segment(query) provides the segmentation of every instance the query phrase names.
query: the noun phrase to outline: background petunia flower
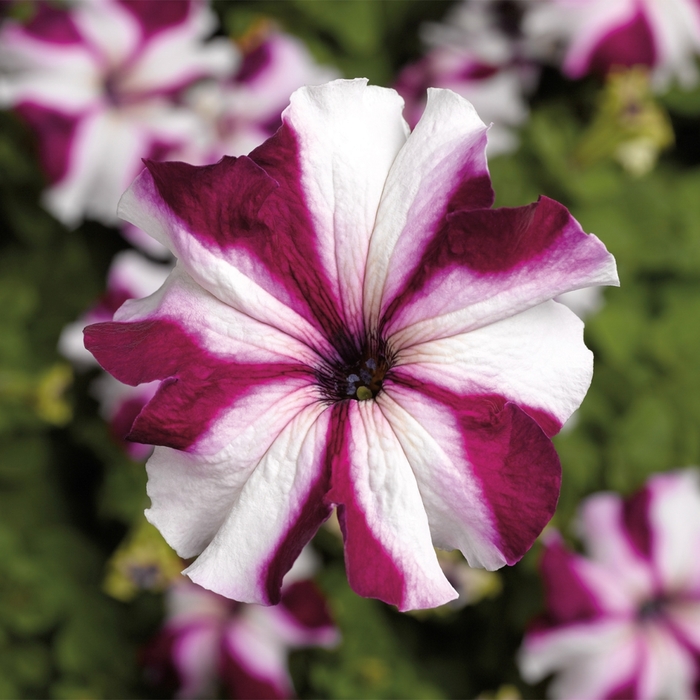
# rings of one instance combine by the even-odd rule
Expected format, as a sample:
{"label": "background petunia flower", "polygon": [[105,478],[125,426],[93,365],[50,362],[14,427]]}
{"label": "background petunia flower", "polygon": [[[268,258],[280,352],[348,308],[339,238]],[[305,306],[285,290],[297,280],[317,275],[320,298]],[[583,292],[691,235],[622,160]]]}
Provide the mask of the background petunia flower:
{"label": "background petunia flower", "polygon": [[304,85],[317,85],[338,77],[338,70],[317,63],[304,44],[298,39],[277,29],[269,23],[263,23],[260,27],[252,30],[239,41],[242,52],[241,62],[236,71],[225,79],[200,81],[185,92],[183,97],[184,103],[201,119],[201,127],[197,131],[197,138],[184,143],[173,155],[174,159],[196,164],[208,164],[218,161],[222,156],[246,154],[274,134],[281,123],[280,116],[293,92]]}
{"label": "background petunia flower", "polygon": [[[127,250],[119,253],[114,257],[108,273],[106,291],[96,304],[77,320],[64,328],[59,339],[58,350],[81,371],[95,366],[95,359],[85,348],[83,342],[83,330],[86,325],[112,320],[114,313],[126,300],[151,295],[162,285],[172,269],[172,264],[153,263],[135,250]],[[100,412],[109,425],[113,436],[133,460],[144,460],[151,454],[152,446],[125,440],[135,418],[154,394],[160,382],[153,382],[134,387],[123,384],[107,374],[102,374],[91,384],[91,392],[100,404]]]}
{"label": "background petunia flower", "polygon": [[95,359],[84,347],[82,332],[86,325],[112,320],[114,314],[126,300],[148,296],[158,290],[166,280],[172,269],[172,264],[156,263],[149,260],[137,251],[125,250],[116,254],[111,263],[107,276],[105,293],[79,319],[64,328],[59,339],[58,348],[60,353],[79,368],[95,367]]}
{"label": "background petunia flower", "polygon": [[331,618],[323,595],[309,576],[307,557],[303,555],[286,578],[280,605],[269,607],[255,606],[228,600],[184,579],[172,585],[166,593],[166,620],[162,629],[144,650],[142,661],[147,676],[155,685],[172,687],[177,698],[195,698],[218,697],[218,688],[223,687],[226,697],[267,700],[274,698],[289,698],[295,695],[287,667],[287,657],[291,650],[311,646],[333,647],[339,642],[339,634]]}
{"label": "background petunia flower", "polygon": [[447,88],[468,99],[485,122],[493,124],[488,134],[488,152],[490,156],[515,150],[518,142],[513,129],[525,122],[529,114],[525,95],[533,90],[537,81],[539,70],[526,54],[527,48],[521,29],[521,21],[526,5],[522,2],[503,3],[489,0],[466,0],[455,6],[442,23],[427,24],[422,29],[422,39],[428,50],[420,60],[405,67],[398,76],[395,87],[406,101],[405,117],[412,128],[417,123],[425,106],[426,94],[429,87]]}
{"label": "background petunia flower", "polygon": [[551,298],[576,288],[617,282],[614,260],[596,237],[586,234],[563,206],[547,198],[518,209],[490,209],[494,199],[485,159],[486,128],[467,101],[447,90],[431,90],[425,113],[411,134],[401,116],[402,102],[397,93],[354,79],[296,91],[278,133],[246,157],[227,158],[209,167],[150,162],[120,202],[120,214],[167,245],[179,261],[164,286],[148,299],[127,302],[110,322],[86,328],[86,345],[109,373],[131,386],[161,379],[160,389],[135,420],[129,438],[157,446],[148,464],[151,520],[182,557],[200,556],[186,571],[197,584],[244,602],[277,603],[282,576],[335,506],[344,532],[346,568],[353,590],[407,609],[437,606],[457,597],[439,566],[433,546],[461,550],[471,565],[493,569],[518,561],[551,517],[559,494],[560,466],[550,438],[580,403],[591,380],[592,356],[583,344],[581,320]]}
{"label": "background petunia flower", "polygon": [[647,66],[651,69],[654,83],[659,88],[666,87],[673,78],[686,87],[693,85],[698,77],[695,57],[700,51],[700,6],[696,0],[548,0],[533,4],[524,21],[524,29],[530,40],[533,53],[561,60],[563,73],[572,78],[580,78],[589,74],[605,74],[615,67]]}
{"label": "background petunia flower", "polygon": [[26,24],[7,20],[0,32],[0,106],[13,106],[37,134],[42,165],[51,184],[44,197],[44,203],[55,216],[72,226],[86,216],[114,224],[119,197],[140,169],[142,157],[159,158],[196,136],[199,122],[192,112],[176,103],[175,96],[200,78],[230,74],[238,58],[232,43],[224,39],[202,42],[215,29],[216,21],[208,6],[196,0],[172,0],[166,3],[150,0],[81,0],[67,10],[39,1],[34,17]]}
{"label": "background petunia flower", "polygon": [[615,697],[654,698],[696,698],[700,673],[700,475],[695,467],[652,477],[641,491],[625,500],[613,493],[600,493],[586,499],[581,507],[580,534],[585,545],[587,557],[567,551],[556,531],[548,536],[541,565],[547,597],[546,615],[526,636],[518,662],[524,678],[533,683],[555,672],[549,691],[550,697],[586,700]]}

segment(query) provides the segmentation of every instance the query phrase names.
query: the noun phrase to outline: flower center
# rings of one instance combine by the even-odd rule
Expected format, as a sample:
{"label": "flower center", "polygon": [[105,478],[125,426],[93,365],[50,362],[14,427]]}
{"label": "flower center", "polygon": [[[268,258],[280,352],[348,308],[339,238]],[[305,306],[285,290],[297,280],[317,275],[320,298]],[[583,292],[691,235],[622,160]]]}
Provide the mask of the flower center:
{"label": "flower center", "polygon": [[104,93],[108,103],[115,107],[119,107],[122,102],[122,97],[119,82],[120,77],[116,71],[110,73],[105,77],[103,85]]}
{"label": "flower center", "polygon": [[666,603],[666,600],[662,597],[658,597],[647,601],[642,604],[637,611],[637,619],[644,621],[654,619],[662,614]]}
{"label": "flower center", "polygon": [[386,376],[393,363],[393,354],[384,341],[373,336],[368,339],[363,350],[349,362],[342,362],[329,366],[325,366],[317,371],[317,378],[322,392],[328,400],[335,402],[350,399],[364,401],[375,398],[381,390]]}
{"label": "flower center", "polygon": [[346,374],[346,396],[358,400],[367,400],[376,397],[382,387],[384,378],[388,369],[388,362],[385,356],[381,356],[377,358],[370,356],[363,359]]}

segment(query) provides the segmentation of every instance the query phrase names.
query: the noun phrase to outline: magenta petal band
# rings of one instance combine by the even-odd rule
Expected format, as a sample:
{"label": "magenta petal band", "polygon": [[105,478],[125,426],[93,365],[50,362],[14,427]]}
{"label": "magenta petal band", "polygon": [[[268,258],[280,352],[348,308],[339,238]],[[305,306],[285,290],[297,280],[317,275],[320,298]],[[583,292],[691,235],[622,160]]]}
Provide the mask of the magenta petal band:
{"label": "magenta petal band", "polygon": [[353,79],[294,92],[278,133],[250,154],[205,167],[150,162],[121,200],[120,214],[172,250],[179,263],[161,289],[146,299],[126,302],[111,322],[86,329],[86,344],[107,371],[128,384],[161,381],[158,391],[133,421],[131,438],[157,445],[149,464],[149,518],[183,557],[199,556],[185,572],[198,584],[236,600],[267,604],[279,602],[282,578],[322,522],[336,509],[343,534],[348,578],[356,592],[383,600],[403,610],[438,606],[457,596],[440,569],[434,546],[462,550],[471,565],[491,569],[519,561],[552,516],[559,494],[560,464],[550,440],[580,403],[590,383],[593,359],[583,343],[581,321],[552,298],[574,289],[617,282],[614,260],[595,236],[586,234],[563,206],[547,198],[518,209],[492,209],[493,197],[485,156],[486,128],[468,102],[447,90],[431,90],[425,113],[413,132],[408,131],[396,92]]}

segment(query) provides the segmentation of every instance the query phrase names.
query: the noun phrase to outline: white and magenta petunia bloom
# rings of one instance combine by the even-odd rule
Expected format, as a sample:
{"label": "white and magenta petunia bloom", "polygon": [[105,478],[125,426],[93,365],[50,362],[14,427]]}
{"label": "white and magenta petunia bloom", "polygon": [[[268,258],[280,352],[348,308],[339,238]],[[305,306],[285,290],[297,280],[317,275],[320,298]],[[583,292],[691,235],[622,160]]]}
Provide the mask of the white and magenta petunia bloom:
{"label": "white and magenta petunia bloom", "polygon": [[700,51],[700,2],[696,0],[548,0],[534,5],[525,20],[525,29],[533,44],[533,49],[542,53],[559,53],[558,48],[563,46],[562,70],[570,78],[580,78],[591,73],[606,74],[614,67],[648,66],[651,70],[655,84],[663,88],[674,78],[686,87],[695,83],[698,77],[695,57]]}
{"label": "white and magenta petunia bloom", "polygon": [[576,288],[617,282],[614,260],[596,237],[586,234],[563,206],[547,198],[525,207],[495,210],[485,156],[486,128],[468,102],[448,90],[431,90],[425,113],[411,134],[402,117],[402,102],[396,92],[354,80],[301,89],[294,94],[277,134],[248,155],[201,168],[180,163],[149,163],[120,202],[120,214],[167,245],[179,261],[163,288],[147,299],[126,302],[111,321],[86,328],[86,346],[112,375],[131,386],[160,379],[160,389],[132,424],[131,440],[158,445],[149,463],[150,520],[182,557],[199,556],[186,572],[196,583],[238,601],[268,603],[279,601],[281,578],[323,521],[337,508],[345,540],[346,569],[353,590],[407,609],[437,606],[457,597],[441,570],[433,546],[461,550],[471,565],[493,569],[518,561],[553,514],[559,493],[560,465],[550,439],[580,403],[591,380],[592,356],[583,344],[581,320],[552,297]]}
{"label": "white and magenta petunia bloom", "polygon": [[214,16],[206,5],[196,0],[81,0],[67,10],[58,9],[47,3],[38,2],[36,14],[26,25],[7,20],[0,32],[0,105],[14,107],[36,132],[42,164],[51,185],[45,194],[45,205],[59,218],[72,225],[85,216],[113,224],[119,197],[141,168],[142,157],[159,158],[196,136],[199,121],[190,111],[177,105],[175,96],[200,78],[229,75],[238,57],[232,43],[223,39],[203,41],[217,27]]}
{"label": "white and magenta petunia bloom", "polygon": [[324,597],[311,579],[295,577],[291,571],[285,583],[280,604],[272,607],[249,605],[229,600],[185,580],[172,585],[166,594],[166,620],[162,629],[144,651],[142,661],[147,677],[155,684],[173,691],[178,699],[219,697],[219,690],[223,690],[226,697],[250,700],[268,700],[276,698],[289,698],[295,695],[287,667],[287,657],[291,650],[312,646],[332,647],[339,641],[339,634],[331,619]]}
{"label": "white and magenta petunia bloom", "polygon": [[700,696],[700,473],[695,467],[652,477],[641,491],[626,500],[613,493],[599,493],[585,500],[581,510],[580,531],[588,556],[568,552],[555,531],[547,538],[541,566],[547,597],[547,613],[526,637],[519,658],[521,673],[531,683],[556,673],[548,691],[551,697],[569,700],[589,700],[632,697],[641,700],[664,698],[696,698]]}

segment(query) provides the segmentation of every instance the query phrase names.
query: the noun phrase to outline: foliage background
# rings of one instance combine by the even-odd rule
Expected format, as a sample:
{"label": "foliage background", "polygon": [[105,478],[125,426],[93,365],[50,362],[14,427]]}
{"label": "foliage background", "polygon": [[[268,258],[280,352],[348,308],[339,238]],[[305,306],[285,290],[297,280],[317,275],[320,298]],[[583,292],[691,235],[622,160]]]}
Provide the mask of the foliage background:
{"label": "foliage background", "polygon": [[[55,348],[61,328],[78,317],[103,291],[106,271],[114,254],[127,245],[115,230],[90,222],[68,231],[38,205],[43,183],[31,135],[11,113],[2,113],[0,125],[0,698],[103,698],[157,696],[138,668],[138,650],[156,630],[162,617],[162,597],[145,592],[128,603],[117,602],[101,592],[106,563],[145,504],[143,465],[132,463],[112,441],[87,388],[93,375],[72,375]],[[651,173],[634,178],[609,159],[582,169],[572,157],[592,119],[602,86],[593,79],[572,84],[548,68],[532,101],[532,115],[521,135],[521,150],[490,163],[499,206],[526,204],[542,193],[564,202],[587,230],[598,234],[618,260],[622,287],[606,290],[606,307],[587,322],[586,339],[596,356],[596,374],[575,426],[556,439],[564,470],[563,489],[555,523],[566,533],[581,497],[603,488],[630,493],[652,473],[700,461],[700,93],[673,91],[660,99],[671,116],[676,142]],[[402,615],[376,601],[357,598],[346,586],[339,545],[325,532],[316,541],[325,563],[318,579],[328,596],[344,640],[339,649],[295,652],[290,667],[301,698],[460,698],[519,692],[524,697],[541,697],[544,687],[531,688],[520,680],[513,658],[527,624],[541,609],[541,588],[536,572],[537,546],[519,565],[501,572],[502,594],[466,608],[416,616]],[[346,77],[365,75],[376,84],[391,85],[401,65],[420,56],[419,22],[441,18],[451,3],[438,0],[294,0],[282,1],[215,2],[225,33],[240,34],[258,15],[270,16],[306,42],[319,60],[338,66]]]}

